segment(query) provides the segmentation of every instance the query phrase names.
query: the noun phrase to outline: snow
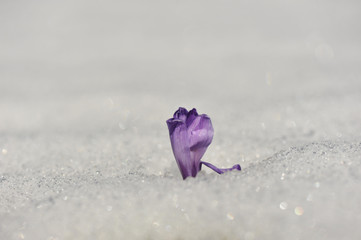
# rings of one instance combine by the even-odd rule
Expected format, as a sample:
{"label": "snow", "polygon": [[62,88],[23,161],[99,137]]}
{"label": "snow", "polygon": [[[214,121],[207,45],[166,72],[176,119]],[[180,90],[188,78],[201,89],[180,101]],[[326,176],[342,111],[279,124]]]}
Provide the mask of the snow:
{"label": "snow", "polygon": [[[77,1],[55,2],[4,1],[0,3],[0,200],[0,239],[288,239],[360,239],[361,205],[361,73],[359,66],[361,54],[360,3],[352,0],[340,3],[325,1],[260,2],[240,1],[156,1]],[[214,139],[203,159],[219,167],[230,167],[239,162],[243,171],[218,175],[205,167],[196,178],[182,179],[171,151],[166,121],[180,105],[211,116],[215,132]]]}

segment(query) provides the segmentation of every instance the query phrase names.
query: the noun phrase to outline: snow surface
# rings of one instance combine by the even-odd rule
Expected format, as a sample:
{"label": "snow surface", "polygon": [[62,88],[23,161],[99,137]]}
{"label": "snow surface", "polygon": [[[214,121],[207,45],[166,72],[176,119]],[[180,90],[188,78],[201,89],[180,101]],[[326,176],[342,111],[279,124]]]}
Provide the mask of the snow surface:
{"label": "snow surface", "polygon": [[[359,1],[195,1],[0,1],[0,239],[289,239],[361,239],[361,54],[361,5]],[[171,151],[166,121],[179,106],[198,109],[198,113],[206,113],[211,117],[215,131],[214,139],[203,159],[220,167],[230,167],[237,163],[241,164],[243,171],[219,175],[205,168],[196,178],[182,179]]]}

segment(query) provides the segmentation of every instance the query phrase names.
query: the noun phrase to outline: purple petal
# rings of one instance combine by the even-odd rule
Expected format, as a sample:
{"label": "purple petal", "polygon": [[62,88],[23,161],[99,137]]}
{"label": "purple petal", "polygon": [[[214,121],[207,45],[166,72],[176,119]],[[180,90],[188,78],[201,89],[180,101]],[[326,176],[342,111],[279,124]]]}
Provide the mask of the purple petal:
{"label": "purple petal", "polygon": [[203,162],[203,161],[200,163],[210,168],[219,174],[222,174],[229,171],[236,170],[241,171],[241,166],[238,164],[235,165],[231,168],[221,169],[207,162]]}
{"label": "purple petal", "polygon": [[203,114],[196,117],[192,123],[192,124],[188,126],[188,132],[190,139],[190,145],[191,151],[195,151],[199,148],[201,148],[208,147],[212,141],[214,132],[212,124],[210,118],[206,115]]}
{"label": "purple petal", "polygon": [[187,116],[187,120],[186,121],[187,127],[189,127],[198,115],[198,114],[195,108],[194,108],[190,111],[189,112]]}
{"label": "purple petal", "polygon": [[196,117],[192,123],[188,128],[188,133],[190,141],[190,151],[191,157],[195,163],[196,167],[197,167],[197,171],[201,171],[201,166],[200,161],[203,156],[205,153],[208,147],[211,143],[213,138],[213,129],[211,121],[209,117],[205,115],[200,115]]}
{"label": "purple petal", "polygon": [[191,156],[189,144],[189,139],[187,131],[187,128],[185,123],[178,120],[173,120],[171,119],[167,121],[169,129],[172,148],[177,164],[184,180],[186,178],[189,176],[195,177],[198,172],[198,166],[196,166]]}
{"label": "purple petal", "polygon": [[179,119],[183,121],[184,122],[186,121],[188,113],[187,109],[180,107],[179,108],[174,114],[173,117],[175,119]]}
{"label": "purple petal", "polygon": [[169,118],[166,122],[169,130],[170,135],[172,135],[176,127],[181,124],[184,124],[184,122],[178,119],[172,118],[170,120]]}

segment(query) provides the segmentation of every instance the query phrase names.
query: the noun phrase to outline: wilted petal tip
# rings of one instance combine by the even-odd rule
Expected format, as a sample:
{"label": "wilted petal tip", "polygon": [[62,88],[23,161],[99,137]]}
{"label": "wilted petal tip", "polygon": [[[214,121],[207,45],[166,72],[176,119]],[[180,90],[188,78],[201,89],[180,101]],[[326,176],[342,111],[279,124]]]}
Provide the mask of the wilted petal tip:
{"label": "wilted petal tip", "polygon": [[238,164],[235,165],[231,168],[235,170],[241,171],[241,166]]}

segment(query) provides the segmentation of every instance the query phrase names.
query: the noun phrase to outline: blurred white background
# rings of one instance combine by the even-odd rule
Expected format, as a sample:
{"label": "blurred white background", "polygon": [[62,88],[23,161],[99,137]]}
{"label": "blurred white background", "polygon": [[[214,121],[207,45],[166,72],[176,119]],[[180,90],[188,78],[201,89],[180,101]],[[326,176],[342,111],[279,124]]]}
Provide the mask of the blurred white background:
{"label": "blurred white background", "polygon": [[[1,109],[8,108],[11,114],[1,114],[1,130],[7,130],[12,126],[17,129],[34,128],[28,124],[43,124],[44,118],[51,118],[47,122],[54,127],[67,127],[67,122],[51,117],[51,105],[38,110],[39,104],[56,103],[69,110],[76,99],[98,96],[106,98],[116,96],[137,95],[141,98],[132,98],[132,104],[141,105],[141,99],[147,95],[156,96],[161,101],[167,102],[177,99],[174,106],[185,104],[197,106],[202,103],[219,102],[228,105],[237,100],[248,101],[268,101],[279,97],[280,93],[297,97],[310,97],[332,91],[351,86],[341,94],[359,90],[361,45],[360,18],[361,4],[357,1],[264,1],[258,2],[246,1],[54,1],[5,1],[0,2],[0,85]],[[75,107],[74,111],[57,109],[64,115],[84,111]],[[34,109],[34,114],[24,114],[29,107]],[[24,103],[31,104],[25,110]]]}

